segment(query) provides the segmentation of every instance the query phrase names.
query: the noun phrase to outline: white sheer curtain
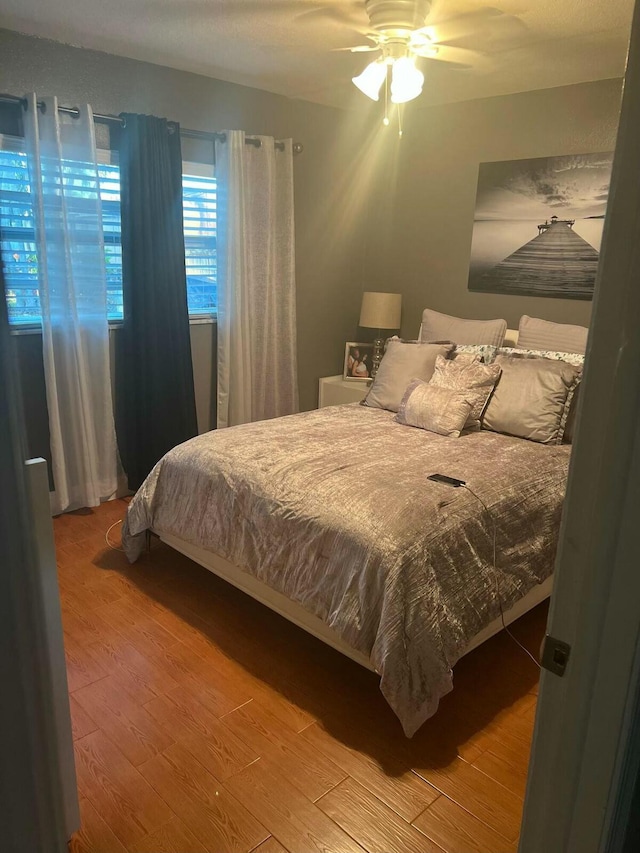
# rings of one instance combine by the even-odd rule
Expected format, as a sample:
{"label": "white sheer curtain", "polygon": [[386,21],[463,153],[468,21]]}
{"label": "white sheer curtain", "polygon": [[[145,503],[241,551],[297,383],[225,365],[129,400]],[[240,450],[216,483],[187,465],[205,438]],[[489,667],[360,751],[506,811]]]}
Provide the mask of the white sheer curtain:
{"label": "white sheer curtain", "polygon": [[51,502],[53,514],[86,506],[94,506],[114,495],[117,488],[118,460],[111,393],[105,263],[97,161],[92,113],[89,105],[80,106],[78,118],[60,115],[56,98],[44,98],[45,112],[38,111],[36,94],[27,96],[25,130],[34,216],[46,387],[49,418],[54,486]]}
{"label": "white sheer curtain", "polygon": [[227,131],[225,142],[216,142],[216,170],[218,204],[218,427],[224,427],[298,412],[292,148],[291,139],[284,142],[284,150],[276,150],[272,137],[260,137],[261,147],[245,143],[245,134],[240,131]]}

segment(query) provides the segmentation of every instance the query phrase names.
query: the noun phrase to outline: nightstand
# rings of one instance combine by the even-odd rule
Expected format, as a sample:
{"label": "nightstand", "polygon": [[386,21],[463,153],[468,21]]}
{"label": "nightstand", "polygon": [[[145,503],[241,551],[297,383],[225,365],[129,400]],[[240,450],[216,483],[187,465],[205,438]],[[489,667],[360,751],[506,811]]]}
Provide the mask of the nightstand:
{"label": "nightstand", "polygon": [[319,378],[319,391],[318,408],[349,403],[360,402],[366,395],[370,386],[368,382],[360,381],[352,381],[344,380],[341,374],[336,376],[325,377]]}

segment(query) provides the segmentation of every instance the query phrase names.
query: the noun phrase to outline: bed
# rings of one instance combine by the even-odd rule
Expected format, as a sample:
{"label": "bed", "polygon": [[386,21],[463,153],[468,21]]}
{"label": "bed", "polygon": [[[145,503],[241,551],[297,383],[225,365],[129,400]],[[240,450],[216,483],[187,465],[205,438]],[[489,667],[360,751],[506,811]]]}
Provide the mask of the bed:
{"label": "bed", "polygon": [[[508,624],[549,595],[571,446],[548,446],[483,430],[453,439],[398,424],[392,412],[348,404],[204,434],[173,449],[158,463],[131,502],[123,529],[123,546],[133,562],[145,548],[145,532],[152,530],[165,542],[379,675],[380,687],[409,737],[436,711],[440,698],[453,688],[453,666],[465,654],[502,628],[502,614]],[[469,491],[431,482],[426,475],[439,471],[465,480],[487,505],[488,513]],[[495,521],[498,560],[493,571],[493,525]]]}

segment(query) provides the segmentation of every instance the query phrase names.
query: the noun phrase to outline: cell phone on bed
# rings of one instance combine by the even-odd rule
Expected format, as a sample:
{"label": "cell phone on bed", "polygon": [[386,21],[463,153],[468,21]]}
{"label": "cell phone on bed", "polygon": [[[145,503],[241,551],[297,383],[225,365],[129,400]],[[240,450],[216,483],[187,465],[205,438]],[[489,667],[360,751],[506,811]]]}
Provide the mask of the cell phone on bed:
{"label": "cell phone on bed", "polygon": [[433,473],[426,478],[432,481],[441,483],[449,485],[453,487],[460,487],[466,485],[466,481],[441,474],[437,473]]}

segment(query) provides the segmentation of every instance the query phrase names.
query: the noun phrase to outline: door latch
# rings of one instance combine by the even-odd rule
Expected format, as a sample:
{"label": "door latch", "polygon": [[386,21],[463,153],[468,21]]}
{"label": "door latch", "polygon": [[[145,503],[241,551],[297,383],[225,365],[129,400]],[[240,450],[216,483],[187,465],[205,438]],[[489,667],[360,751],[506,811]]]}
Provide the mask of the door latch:
{"label": "door latch", "polygon": [[545,635],[542,652],[541,665],[549,671],[561,677],[564,675],[570,654],[572,646],[549,635]]}

